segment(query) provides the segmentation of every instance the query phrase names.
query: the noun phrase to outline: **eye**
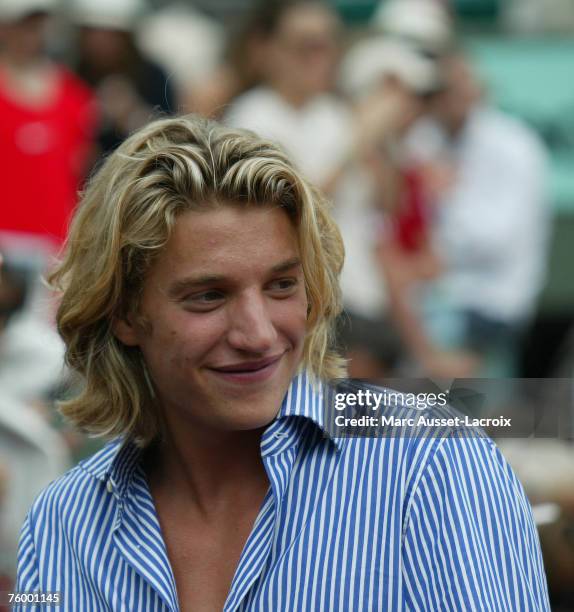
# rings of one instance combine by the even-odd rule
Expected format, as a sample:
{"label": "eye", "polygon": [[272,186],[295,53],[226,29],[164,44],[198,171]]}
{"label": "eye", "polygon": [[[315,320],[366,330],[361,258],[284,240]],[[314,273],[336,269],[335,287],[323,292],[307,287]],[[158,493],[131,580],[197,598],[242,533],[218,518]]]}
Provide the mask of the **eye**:
{"label": "eye", "polygon": [[293,277],[283,278],[277,279],[268,284],[268,290],[279,297],[287,297],[293,294],[297,289],[299,283],[298,279]]}
{"label": "eye", "polygon": [[198,311],[208,311],[213,309],[220,305],[224,301],[225,297],[221,291],[213,290],[204,291],[196,293],[186,296],[183,301],[187,309]]}

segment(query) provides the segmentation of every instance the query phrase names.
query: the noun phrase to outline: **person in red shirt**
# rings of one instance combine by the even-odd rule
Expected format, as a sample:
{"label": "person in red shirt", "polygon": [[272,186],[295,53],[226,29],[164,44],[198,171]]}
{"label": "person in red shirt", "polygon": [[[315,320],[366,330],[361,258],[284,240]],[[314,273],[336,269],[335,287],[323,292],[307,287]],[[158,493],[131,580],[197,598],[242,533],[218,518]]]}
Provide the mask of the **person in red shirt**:
{"label": "person in red shirt", "polygon": [[95,101],[90,89],[68,70],[50,60],[45,52],[46,25],[55,0],[3,0],[0,6],[0,244],[8,251],[7,240],[14,241],[14,236],[29,239],[37,239],[58,249],[65,238],[69,219],[77,201],[77,195],[90,154],[96,120]]}

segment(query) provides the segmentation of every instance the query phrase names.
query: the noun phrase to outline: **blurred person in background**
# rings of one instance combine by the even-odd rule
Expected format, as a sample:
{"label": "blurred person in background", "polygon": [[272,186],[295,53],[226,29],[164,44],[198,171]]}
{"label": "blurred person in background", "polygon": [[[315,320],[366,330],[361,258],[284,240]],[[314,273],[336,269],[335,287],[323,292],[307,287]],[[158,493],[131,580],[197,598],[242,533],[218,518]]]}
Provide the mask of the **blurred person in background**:
{"label": "blurred person in background", "polygon": [[12,582],[15,577],[17,550],[20,528],[30,506],[41,490],[71,467],[71,462],[65,441],[50,424],[41,406],[27,404],[7,394],[1,394],[0,399],[0,582],[3,575],[6,582]]}
{"label": "blurred person in background", "polygon": [[452,16],[448,8],[449,0],[383,0],[379,4],[371,20],[371,26],[374,31],[381,34],[388,40],[396,40],[406,44],[415,49],[433,57],[439,57],[452,45],[454,38],[454,32]]}
{"label": "blurred person in background", "polygon": [[318,1],[294,0],[273,0],[261,4],[253,19],[265,26],[263,37],[264,83],[251,89],[234,101],[226,114],[225,121],[230,125],[250,129],[281,144],[292,157],[309,179],[319,186],[325,186],[348,149],[350,114],[345,105],[330,92],[333,87],[339,53],[341,26],[338,16],[328,4]]}
{"label": "blurred person in background", "polygon": [[189,4],[177,0],[173,2],[165,2],[159,10],[151,12],[143,18],[137,30],[137,41],[139,48],[157,63],[169,71],[169,78],[176,90],[178,103],[177,108],[186,112],[196,112],[205,116],[212,115],[219,106],[228,102],[235,92],[226,93],[222,98],[212,99],[216,87],[223,92],[225,88],[220,82],[228,72],[230,77],[235,73],[231,70],[223,71],[222,64],[227,38],[224,27],[214,19]]}
{"label": "blurred person in background", "polygon": [[43,398],[59,384],[63,376],[63,365],[64,347],[47,314],[35,312],[30,303],[33,298],[34,281],[25,268],[13,263],[6,257],[0,289],[0,392],[12,396],[25,403],[33,403]]}
{"label": "blurred person in background", "polygon": [[145,56],[136,44],[135,29],[147,8],[142,0],[72,0],[72,19],[77,27],[77,45],[73,52],[77,74],[95,89],[101,108],[102,117],[98,139],[100,152],[104,154],[114,149],[132,131],[143,125],[158,113],[172,113],[176,111],[175,93],[167,75],[163,69]]}
{"label": "blurred person in background", "polygon": [[542,31],[562,35],[571,36],[574,26],[574,4],[569,0],[508,0],[501,4],[503,22],[506,28],[513,33],[532,35],[538,34]]}
{"label": "blurred person in background", "polygon": [[442,60],[445,82],[445,90],[436,96],[432,105],[432,117],[419,123],[409,136],[412,154],[426,164],[428,184],[435,195],[437,207],[436,244],[445,264],[445,272],[433,288],[424,309],[429,331],[441,345],[472,350],[482,358],[481,375],[486,376],[512,376],[516,371],[516,357],[521,336],[533,313],[545,278],[547,249],[550,227],[547,187],[547,166],[546,151],[534,132],[517,120],[488,105],[468,60],[459,53],[451,53]]}
{"label": "blurred person in background", "polygon": [[49,16],[57,7],[56,0],[1,0],[0,5],[0,169],[2,212],[0,219],[0,247],[7,253],[15,253],[32,268],[42,268],[48,256],[60,246],[66,235],[68,221],[76,202],[76,195],[92,151],[96,115],[94,98],[88,88],[70,72],[50,59],[46,52],[46,39]]}
{"label": "blurred person in background", "polygon": [[30,505],[40,490],[71,466],[65,442],[51,427],[47,406],[43,401],[61,373],[63,361],[63,346],[56,333],[47,326],[41,327],[36,320],[27,323],[20,318],[27,294],[25,277],[7,263],[0,262],[0,586],[0,590],[10,590],[15,576],[17,544],[21,524]]}
{"label": "blurred person in background", "polygon": [[40,401],[62,379],[63,345],[54,329],[46,291],[39,278],[65,239],[69,219],[76,204],[78,191],[92,153],[96,116],[95,98],[87,87],[67,69],[51,60],[46,51],[49,17],[57,8],[56,0],[1,0],[0,5],[0,175],[1,182],[0,247],[6,259],[5,281],[0,288],[0,396],[17,404],[30,405]]}
{"label": "blurred person in background", "polygon": [[355,110],[355,149],[336,193],[337,217],[345,241],[347,262],[341,278],[350,323],[343,327],[346,342],[352,349],[350,355],[360,376],[379,376],[385,373],[376,364],[383,363],[382,346],[392,346],[389,330],[396,326],[403,348],[403,365],[410,361],[425,373],[442,377],[468,376],[475,365],[471,354],[442,350],[430,340],[415,307],[417,284],[434,277],[440,272],[440,262],[430,242],[430,212],[419,168],[406,157],[403,144],[404,136],[426,109],[429,97],[441,86],[439,71],[435,62],[404,41],[378,35],[356,43],[345,56],[341,69],[341,85],[353,101]]}
{"label": "blurred person in background", "polygon": [[246,18],[235,28],[229,34],[221,62],[218,67],[191,91],[186,102],[186,108],[205,116],[220,117],[224,115],[228,107],[238,97],[250,90],[264,84],[269,67],[269,59],[267,55],[268,42],[274,30],[283,4],[277,0],[269,2],[255,2]]}

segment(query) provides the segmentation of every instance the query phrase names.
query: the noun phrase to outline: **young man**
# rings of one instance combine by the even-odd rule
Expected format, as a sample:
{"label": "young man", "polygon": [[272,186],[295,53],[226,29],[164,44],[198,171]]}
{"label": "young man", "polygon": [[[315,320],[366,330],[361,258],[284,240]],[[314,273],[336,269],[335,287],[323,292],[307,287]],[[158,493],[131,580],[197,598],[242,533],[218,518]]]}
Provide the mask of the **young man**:
{"label": "young man", "polygon": [[18,591],[60,592],[65,610],[296,610],[548,610],[547,591],[536,532],[524,491],[492,442],[484,437],[340,438],[330,436],[323,409],[326,381],[343,373],[342,361],[330,346],[331,331],[341,306],[337,281],[343,258],[341,240],[324,201],[275,146],[250,134],[191,117],[157,121],[133,135],[110,157],[88,186],[72,226],[66,254],[51,281],[64,292],[58,318],[70,365],[86,378],[85,391],[63,408],[69,419],[90,432],[119,438],[47,488],[32,507],[21,534]]}

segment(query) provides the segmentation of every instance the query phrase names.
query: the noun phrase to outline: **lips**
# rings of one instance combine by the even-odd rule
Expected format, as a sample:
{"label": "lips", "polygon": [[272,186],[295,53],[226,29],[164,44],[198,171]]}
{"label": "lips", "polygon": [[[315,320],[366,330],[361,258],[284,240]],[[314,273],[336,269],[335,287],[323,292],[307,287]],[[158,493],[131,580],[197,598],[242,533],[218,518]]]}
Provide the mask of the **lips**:
{"label": "lips", "polygon": [[282,358],[284,353],[261,360],[241,362],[222,366],[208,368],[209,370],[221,378],[233,382],[243,383],[260,382],[265,380],[271,377],[277,368]]}
{"label": "lips", "polygon": [[230,365],[211,368],[217,371],[234,373],[249,372],[259,370],[268,366],[281,358],[282,354],[272,357],[255,361],[243,362]]}

